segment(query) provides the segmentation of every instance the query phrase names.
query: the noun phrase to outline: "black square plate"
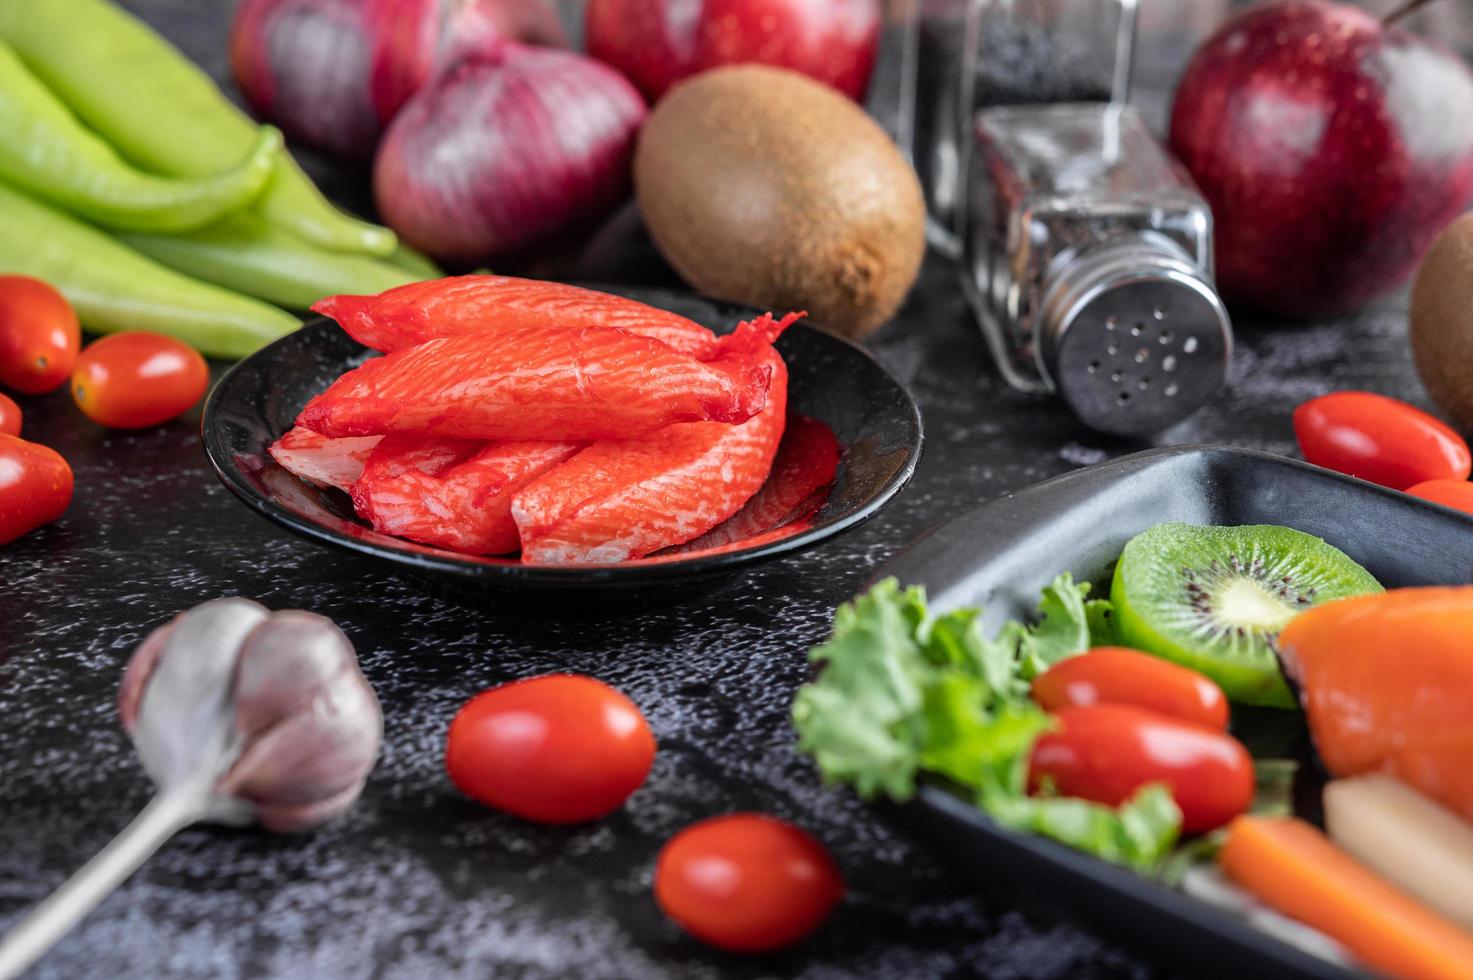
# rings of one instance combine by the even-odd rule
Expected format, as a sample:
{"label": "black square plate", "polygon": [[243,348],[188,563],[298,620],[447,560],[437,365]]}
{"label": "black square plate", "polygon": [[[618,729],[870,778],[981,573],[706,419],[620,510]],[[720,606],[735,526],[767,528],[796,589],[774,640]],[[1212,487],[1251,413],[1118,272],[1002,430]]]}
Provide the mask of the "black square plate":
{"label": "black square plate", "polygon": [[[1218,525],[1281,524],[1322,537],[1368,569],[1386,587],[1473,582],[1473,518],[1407,495],[1286,458],[1235,448],[1208,446],[1153,450],[1066,474],[990,503],[928,534],[888,563],[879,574],[926,587],[935,609],[981,604],[989,633],[1008,619],[1033,620],[1041,590],[1060,572],[1071,571],[1077,580],[1108,584],[1112,565],[1130,537],[1162,521]],[[1024,893],[1058,904],[1196,975],[1346,978],[1348,972],[1285,944],[1235,918],[1186,895],[1046,839],[999,828],[966,801],[933,784],[897,813],[952,864],[991,886]],[[1294,727],[1301,746],[1308,744],[1295,712],[1234,710],[1234,731],[1251,747],[1263,727]],[[1302,816],[1316,820],[1319,774],[1310,770],[1296,802]]]}

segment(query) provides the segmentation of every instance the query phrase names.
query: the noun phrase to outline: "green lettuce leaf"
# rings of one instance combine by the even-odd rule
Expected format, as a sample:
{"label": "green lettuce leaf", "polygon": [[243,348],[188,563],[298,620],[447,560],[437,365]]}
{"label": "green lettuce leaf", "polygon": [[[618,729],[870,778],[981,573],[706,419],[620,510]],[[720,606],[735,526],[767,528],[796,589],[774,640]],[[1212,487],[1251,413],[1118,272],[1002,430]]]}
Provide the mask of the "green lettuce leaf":
{"label": "green lettuce leaf", "polygon": [[1293,788],[1298,769],[1298,762],[1293,759],[1279,758],[1255,759],[1255,796],[1249,812],[1261,816],[1292,816],[1294,812],[1293,799]]}
{"label": "green lettuce leaf", "polygon": [[996,711],[978,710],[974,701],[948,699],[963,692],[963,685],[948,683],[948,678],[937,685],[937,690],[946,692],[928,705],[928,742],[922,754],[922,768],[975,791],[996,791],[1004,787],[1017,787],[1006,792],[1021,792],[1025,782],[1028,756],[1035,740],[1052,726],[1051,718],[1035,706],[1025,703],[1003,705]]}
{"label": "green lettuce leaf", "polygon": [[981,610],[965,609],[930,617],[922,590],[886,580],[837,612],[833,636],[809,655],[823,667],[817,679],[799,689],[792,712],[801,750],[814,757],[826,781],[849,783],[865,798],[882,794],[901,801],[912,797],[919,773],[941,777],[970,792],[982,809],[1005,826],[1042,834],[1111,861],[1143,870],[1158,865],[1175,843],[1182,819],[1168,791],[1159,786],[1146,787],[1119,808],[1074,799],[1027,796],[1027,762],[1033,744],[1053,723],[1028,697],[1029,680],[1039,669],[1107,641],[1109,602],[1086,599],[1090,588],[1065,573],[1044,590],[1036,627],[1010,621],[990,641],[981,633]]}
{"label": "green lettuce leaf", "polygon": [[1181,813],[1167,787],[1158,782],[1143,787],[1121,806],[1113,808],[1077,798],[1055,797],[1032,797],[1019,794],[983,793],[978,805],[997,822],[1008,827],[1045,836],[1106,860],[1144,872],[1154,871],[1176,844],[1181,824]]}
{"label": "green lettuce leaf", "polygon": [[813,756],[826,779],[851,784],[865,798],[881,792],[899,800],[911,797],[925,736],[923,711],[926,688],[934,673],[915,638],[925,619],[924,591],[914,586],[902,591],[893,578],[878,583],[869,593],[838,609],[832,638],[810,652],[811,660],[825,665],[818,681],[800,688],[792,711],[801,750]]}
{"label": "green lettuce leaf", "polygon": [[1220,828],[1184,842],[1172,850],[1151,873],[1152,877],[1162,883],[1174,888],[1180,886],[1188,870],[1195,865],[1215,860],[1227,838],[1227,828]]}
{"label": "green lettuce leaf", "polygon": [[1022,675],[1030,679],[1060,661],[1096,646],[1114,642],[1108,626],[1109,600],[1087,600],[1090,583],[1075,583],[1070,573],[1063,573],[1044,589],[1039,606],[1041,617],[1037,625],[1020,629],[1019,650]]}

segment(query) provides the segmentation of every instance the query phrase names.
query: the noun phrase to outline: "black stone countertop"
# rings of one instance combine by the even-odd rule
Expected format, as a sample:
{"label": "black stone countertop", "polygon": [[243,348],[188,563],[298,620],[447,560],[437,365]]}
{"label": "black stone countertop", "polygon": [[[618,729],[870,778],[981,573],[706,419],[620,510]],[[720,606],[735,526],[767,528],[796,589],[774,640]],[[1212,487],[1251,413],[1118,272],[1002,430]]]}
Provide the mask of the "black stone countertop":
{"label": "black stone countertop", "polygon": [[[299,839],[211,828],[184,831],[40,964],[36,977],[730,977],[883,978],[983,975],[998,978],[1157,976],[1147,949],[1123,950],[1047,907],[1020,908],[1005,880],[982,892],[947,877],[940,862],[847,792],[820,789],[813,768],[794,753],[787,706],[806,671],[804,651],[825,636],[834,605],[852,595],[883,560],[923,530],[988,499],[1078,466],[1142,448],[1093,436],[1053,402],[1013,394],[996,375],[943,264],[933,261],[901,315],[872,339],[871,349],[911,387],[924,408],[928,445],[913,485],[873,522],[813,552],[738,576],[712,592],[654,611],[597,620],[438,599],[362,560],[303,542],[248,512],[211,475],[198,441],[198,414],[148,432],[114,433],[89,425],[63,392],[25,402],[28,437],[58,448],[76,470],[77,497],[62,521],[0,552],[0,931],[121,830],[151,789],[117,723],[113,701],[123,661],[146,632],[187,606],[223,595],[249,595],[274,608],[305,607],[334,618],[351,636],[387,714],[384,753],[361,802],[345,819]],[[584,671],[619,687],[646,711],[661,746],[650,779],[623,810],[593,826],[561,831],[525,825],[461,799],[442,772],[443,735],[451,715],[468,696],[499,681],[552,671]],[[849,880],[849,899],[816,937],[780,957],[734,958],[709,951],[666,922],[649,895],[651,868],[661,842],[694,819],[745,808],[770,812],[805,825],[831,848]],[[1206,409],[1160,443],[1217,441],[1292,454],[1289,412],[1302,399],[1338,388],[1364,388],[1422,402],[1405,341],[1404,300],[1338,322],[1283,328],[1241,322],[1231,385]],[[155,0],[133,4],[218,75],[223,69],[224,5]]]}

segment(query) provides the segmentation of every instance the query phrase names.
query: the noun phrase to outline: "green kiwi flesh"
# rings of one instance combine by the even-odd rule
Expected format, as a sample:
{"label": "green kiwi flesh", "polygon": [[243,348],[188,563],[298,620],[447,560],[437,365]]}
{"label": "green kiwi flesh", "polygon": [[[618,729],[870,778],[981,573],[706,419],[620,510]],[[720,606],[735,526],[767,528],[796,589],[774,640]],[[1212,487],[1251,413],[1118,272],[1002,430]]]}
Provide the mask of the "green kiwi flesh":
{"label": "green kiwi flesh", "polygon": [[1279,631],[1300,611],[1333,599],[1384,591],[1374,578],[1351,558],[1319,538],[1288,528],[1270,525],[1223,527],[1175,523],[1156,525],[1128,542],[1116,567],[1111,590],[1114,629],[1117,641],[1198,671],[1216,682],[1233,702],[1293,708],[1296,704],[1281,674],[1272,644]]}

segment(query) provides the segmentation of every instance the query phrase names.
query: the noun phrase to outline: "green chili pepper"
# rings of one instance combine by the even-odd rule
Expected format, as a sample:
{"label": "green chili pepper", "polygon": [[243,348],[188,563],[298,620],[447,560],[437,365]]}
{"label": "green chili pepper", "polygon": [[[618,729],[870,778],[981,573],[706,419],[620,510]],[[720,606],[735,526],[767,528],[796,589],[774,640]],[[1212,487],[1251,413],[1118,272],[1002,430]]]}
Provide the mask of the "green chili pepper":
{"label": "green chili pepper", "polygon": [[253,213],[242,213],[212,226],[178,235],[121,233],[120,240],[156,261],[191,276],[294,309],[304,309],[325,296],[340,294],[373,294],[409,282],[433,278],[375,258],[319,249]]}
{"label": "green chili pepper", "polygon": [[147,330],[172,336],[211,356],[236,359],[299,327],[298,319],[277,308],[182,275],[157,264],[90,226],[0,183],[0,272],[29,275],[51,283],[71,301],[83,325],[92,331],[106,333],[128,330]]}
{"label": "green chili pepper", "polygon": [[[239,164],[256,138],[256,128],[247,116],[227,100],[210,78],[146,25],[106,0],[0,0],[0,35],[40,79],[87,124],[136,165],[166,175],[200,177],[214,175]],[[325,249],[386,255],[395,248],[395,236],[388,229],[359,221],[333,208],[289,156],[282,152],[268,188],[256,206],[267,218]]]}
{"label": "green chili pepper", "polygon": [[435,262],[425,255],[400,241],[395,251],[386,257],[385,260],[401,268],[417,274],[419,280],[443,277],[444,273]]}
{"label": "green chili pepper", "polygon": [[264,188],[283,144],[275,129],[263,129],[248,158],[232,170],[207,178],[163,178],[139,172],[121,160],[110,146],[91,133],[29,72],[10,49],[0,41],[0,131],[7,135],[0,143],[0,174],[18,187],[102,225],[115,228],[169,232],[197,228],[245,208]]}

